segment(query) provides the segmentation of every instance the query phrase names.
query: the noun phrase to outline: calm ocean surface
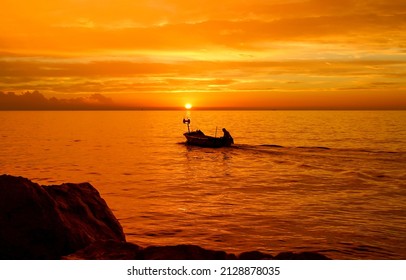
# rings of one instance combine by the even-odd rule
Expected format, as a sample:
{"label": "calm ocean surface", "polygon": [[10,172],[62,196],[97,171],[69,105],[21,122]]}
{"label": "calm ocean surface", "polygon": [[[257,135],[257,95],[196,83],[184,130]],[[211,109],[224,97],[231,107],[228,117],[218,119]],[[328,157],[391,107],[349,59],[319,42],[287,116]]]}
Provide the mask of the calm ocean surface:
{"label": "calm ocean surface", "polygon": [[189,111],[193,129],[200,129],[209,135],[220,134],[221,128],[226,127],[234,138],[236,145],[230,148],[211,149],[184,146],[186,126],[181,122],[187,111],[164,111],[28,112],[2,111],[0,115],[0,173],[23,176],[41,184],[59,184],[65,182],[89,182],[98,189],[124,227],[128,241],[144,246],[155,245],[195,244],[207,248],[237,253],[250,250],[258,250],[274,254],[284,251],[317,251],[336,259],[406,259],[406,111]]}

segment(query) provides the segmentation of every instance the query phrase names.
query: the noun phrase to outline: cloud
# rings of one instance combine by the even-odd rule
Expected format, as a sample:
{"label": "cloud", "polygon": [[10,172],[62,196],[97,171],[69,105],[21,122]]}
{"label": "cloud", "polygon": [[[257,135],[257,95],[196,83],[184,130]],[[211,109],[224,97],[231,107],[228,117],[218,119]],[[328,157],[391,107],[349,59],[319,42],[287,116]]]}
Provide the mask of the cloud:
{"label": "cloud", "polygon": [[0,92],[0,110],[91,110],[114,109],[120,108],[110,99],[100,94],[94,94],[87,97],[80,97],[68,99],[60,99],[53,97],[49,99],[37,91],[27,92],[20,95],[10,92],[8,93]]}
{"label": "cloud", "polygon": [[[295,18],[284,18],[271,21],[257,20],[240,20],[236,21],[212,20],[196,23],[183,23],[141,28],[129,28],[113,29],[78,27],[54,27],[42,32],[36,32],[31,34],[17,33],[2,35],[2,41],[8,42],[8,48],[33,53],[43,51],[64,53],[69,52],[107,52],[112,50],[121,51],[150,50],[197,50],[205,48],[228,48],[238,50],[264,50],[271,44],[277,42],[324,42],[333,40],[337,43],[355,44],[359,43],[378,44],[382,46],[388,46],[399,40],[403,41],[406,37],[403,31],[406,27],[406,14],[401,15],[360,15],[326,16]],[[22,40],[27,43],[21,44]],[[387,37],[382,37],[383,33]]]}
{"label": "cloud", "polygon": [[130,96],[141,95],[147,95],[151,93],[192,92],[227,92],[231,93],[242,92],[271,92],[304,91],[312,90],[317,91],[351,89],[387,89],[390,83],[390,89],[396,91],[405,89],[406,62],[391,60],[328,60],[324,59],[314,60],[270,61],[175,61],[164,63],[146,62],[109,61],[78,62],[74,63],[68,59],[63,62],[59,59],[55,62],[36,60],[4,61],[0,62],[0,89],[11,91],[24,91],[38,89],[48,95],[69,94],[91,94],[95,92],[103,92],[110,95],[126,94]]}
{"label": "cloud", "polygon": [[1,10],[9,12],[0,17],[0,49],[25,53],[77,53],[101,52],[105,54],[113,51],[160,50],[184,51],[189,50],[225,48],[240,50],[254,49],[265,50],[276,41],[287,42],[334,42],[338,44],[374,44],[383,47],[398,45],[405,41],[406,17],[406,5],[401,1],[357,1],[353,0],[335,1],[310,0],[306,1],[222,1],[220,6],[217,1],[210,0],[203,5],[196,5],[190,1],[125,1],[119,5],[114,0],[96,4],[90,1],[75,5],[66,1],[58,1],[54,4],[43,1],[35,6],[45,7],[39,11],[33,6],[33,12],[29,14],[24,13],[11,1],[5,1],[6,8]]}
{"label": "cloud", "polygon": [[[340,91],[342,99],[351,98],[355,91],[369,90],[380,93],[382,100],[386,99],[385,91],[400,92],[405,90],[406,4],[404,0],[327,0],[254,0],[250,1],[240,0],[206,0],[202,6],[188,0],[148,0],[96,1],[62,0],[53,1],[41,0],[24,2],[4,0],[0,12],[0,90],[20,92],[38,90],[47,96],[70,95],[78,94],[82,96],[100,92],[110,96],[127,95],[129,101],[145,95],[144,99],[159,100],[147,94],[161,94],[161,103],[168,102],[170,94],[185,98],[194,92],[202,94],[201,101],[213,92],[231,93],[245,102],[249,98],[258,98],[258,104],[280,92],[286,93],[286,100],[302,100],[294,93]],[[405,102],[400,95],[394,95],[400,103]],[[364,100],[358,97],[361,107]],[[211,99],[216,100],[213,93]]]}
{"label": "cloud", "polygon": [[[186,80],[185,78],[205,80],[213,80],[209,77],[214,75],[222,77],[216,82],[226,83],[241,78],[253,77],[263,74],[273,75],[293,74],[291,75],[310,74],[325,76],[353,76],[378,74],[403,77],[406,61],[391,60],[389,55],[388,60],[380,59],[373,60],[363,59],[347,59],[349,60],[323,58],[304,60],[269,61],[261,60],[221,61],[175,61],[164,63],[152,62],[107,61],[79,62],[75,63],[68,59],[64,62],[36,61],[30,60],[22,61],[0,61],[0,78],[20,82],[25,80],[30,81],[49,78],[76,78],[81,79],[92,78],[87,84],[102,85],[97,81],[104,78],[118,79],[122,78],[132,80],[139,78],[145,82],[152,77],[180,82]],[[62,79],[57,81],[62,84]]]}

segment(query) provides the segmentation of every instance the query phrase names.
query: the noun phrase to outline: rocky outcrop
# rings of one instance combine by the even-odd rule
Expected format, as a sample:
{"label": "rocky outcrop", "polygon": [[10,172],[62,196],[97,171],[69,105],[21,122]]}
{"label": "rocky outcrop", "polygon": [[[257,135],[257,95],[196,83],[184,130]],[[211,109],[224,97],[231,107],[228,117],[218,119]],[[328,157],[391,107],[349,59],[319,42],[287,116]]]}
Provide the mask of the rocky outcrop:
{"label": "rocky outcrop", "polygon": [[223,251],[208,250],[195,245],[158,246],[151,246],[143,248],[128,242],[122,242],[107,241],[103,242],[96,242],[86,248],[67,256],[62,259],[79,260],[153,260],[327,260],[327,257],[315,252],[293,253],[291,252],[281,253],[274,257],[272,255],[256,251],[244,252],[237,256]]}
{"label": "rocky outcrop", "polygon": [[137,245],[131,243],[125,242],[118,242],[110,240],[106,241],[97,241],[93,243],[87,247],[67,256],[62,257],[62,259],[69,260],[132,260],[141,259],[142,253],[142,248]]}
{"label": "rocky outcrop", "polygon": [[125,241],[125,236],[121,226],[96,189],[87,183],[77,184],[66,184],[51,186],[41,186],[25,178],[6,175],[0,175],[0,259],[58,259],[62,256],[70,254],[88,246],[92,243],[99,240],[113,240],[119,242]]}
{"label": "rocky outcrop", "polygon": [[272,255],[264,253],[257,251],[250,251],[248,252],[244,252],[239,255],[238,258],[242,260],[259,260],[274,259],[274,257]]}
{"label": "rocky outcrop", "polygon": [[177,245],[175,246],[151,246],[146,248],[142,250],[140,255],[141,259],[150,260],[208,260],[229,260],[236,259],[235,254],[229,254],[223,251],[208,250],[195,245]]}
{"label": "rocky outcrop", "polygon": [[329,259],[323,255],[313,252],[294,253],[290,252],[281,253],[275,256],[257,251],[244,252],[237,256],[223,251],[208,250],[195,245],[155,246],[151,246],[144,248],[131,243],[125,242],[125,236],[121,226],[96,189],[87,183],[77,184],[66,183],[61,185],[41,186],[25,178],[6,175],[0,175],[0,259],[39,259],[124,260],[247,260],[279,259],[300,260],[308,259],[315,260]]}
{"label": "rocky outcrop", "polygon": [[67,256],[63,257],[63,259],[72,259],[76,260],[80,259],[84,260],[88,259],[97,260],[109,260],[114,259],[129,260],[133,259],[134,260],[215,260],[236,259],[235,254],[228,254],[223,251],[208,250],[195,245],[156,246],[151,246],[143,248],[131,243],[125,242],[103,241],[105,242],[96,242],[86,248]]}
{"label": "rocky outcrop", "polygon": [[315,252],[302,252],[298,253],[290,252],[283,252],[276,255],[274,259],[279,260],[329,260],[329,258],[319,253]]}

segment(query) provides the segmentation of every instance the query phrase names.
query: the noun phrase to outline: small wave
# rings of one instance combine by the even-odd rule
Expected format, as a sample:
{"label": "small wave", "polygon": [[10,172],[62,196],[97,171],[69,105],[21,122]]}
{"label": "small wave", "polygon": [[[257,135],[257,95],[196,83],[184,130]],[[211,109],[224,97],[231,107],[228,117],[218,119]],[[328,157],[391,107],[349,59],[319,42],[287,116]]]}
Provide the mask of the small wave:
{"label": "small wave", "polygon": [[316,149],[327,150],[331,150],[331,148],[322,146],[299,146],[296,148],[303,149]]}
{"label": "small wave", "polygon": [[239,149],[254,150],[262,148],[260,147],[267,148],[287,148],[285,147],[280,145],[272,144],[262,144],[258,145],[242,144],[235,144],[231,146],[232,148]]}
{"label": "small wave", "polygon": [[273,144],[263,144],[258,146],[262,146],[267,147],[278,148],[284,148],[284,146]]}
{"label": "small wave", "polygon": [[102,174],[98,172],[89,172],[85,174],[92,175],[96,175],[101,176]]}
{"label": "small wave", "polygon": [[179,229],[176,229],[172,230],[163,230],[155,232],[146,232],[145,235],[148,236],[154,237],[165,236],[174,236],[182,232],[184,230]]}
{"label": "small wave", "polygon": [[384,249],[375,246],[365,245],[360,245],[352,248],[357,251],[368,252],[379,252],[383,250]]}
{"label": "small wave", "polygon": [[364,154],[377,155],[384,155],[382,156],[388,155],[389,157],[389,155],[393,156],[394,155],[398,156],[402,156],[406,155],[406,153],[403,151],[391,151],[366,149],[352,148],[337,148],[333,150],[336,150],[337,152],[354,153]]}
{"label": "small wave", "polygon": [[331,148],[322,146],[303,146],[293,147],[295,146],[290,147],[276,144],[263,144],[255,145],[243,144],[240,144],[232,146],[236,148],[249,149],[257,149],[262,147],[267,148],[289,149],[306,149],[311,150],[315,149],[320,150],[331,150]]}
{"label": "small wave", "polygon": [[321,146],[291,146],[291,147],[274,144],[269,144],[251,145],[241,144],[240,143],[239,148],[248,149],[255,149],[260,147],[269,148],[292,149],[304,150],[309,151],[315,151],[322,150],[339,152],[343,152],[372,154],[393,155],[406,155],[406,153],[402,151],[374,150],[370,149],[356,148],[341,148]]}

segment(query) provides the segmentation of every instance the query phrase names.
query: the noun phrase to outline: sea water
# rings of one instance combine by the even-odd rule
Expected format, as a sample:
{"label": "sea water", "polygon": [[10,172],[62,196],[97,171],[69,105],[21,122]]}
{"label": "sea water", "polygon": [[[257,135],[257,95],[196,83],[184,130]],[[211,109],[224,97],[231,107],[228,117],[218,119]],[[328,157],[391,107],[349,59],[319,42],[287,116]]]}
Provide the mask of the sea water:
{"label": "sea water", "polygon": [[[127,240],[141,246],[158,245],[193,244],[209,249],[224,250],[233,253],[254,250],[275,254],[284,251],[317,251],[335,259],[406,259],[406,111],[181,111],[0,111],[0,173],[26,177],[38,183],[49,185],[67,182],[89,182],[97,188],[123,226]],[[192,129],[200,129],[208,135],[221,136],[223,127],[230,131],[235,141],[234,147],[213,149],[185,146],[183,134],[188,128],[181,122],[184,117],[190,117]]]}

